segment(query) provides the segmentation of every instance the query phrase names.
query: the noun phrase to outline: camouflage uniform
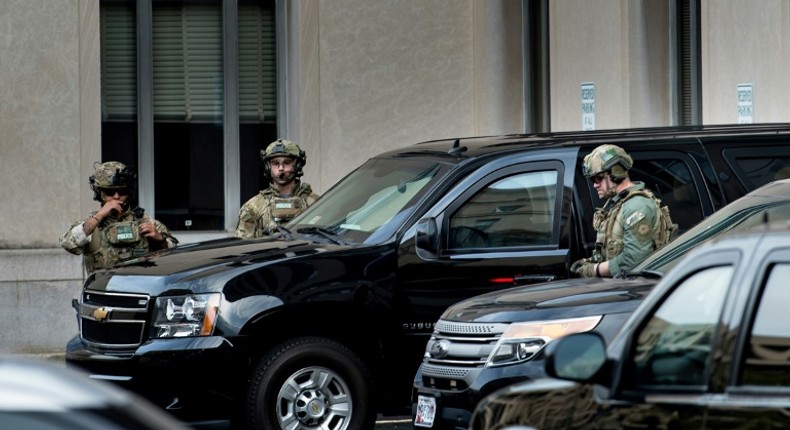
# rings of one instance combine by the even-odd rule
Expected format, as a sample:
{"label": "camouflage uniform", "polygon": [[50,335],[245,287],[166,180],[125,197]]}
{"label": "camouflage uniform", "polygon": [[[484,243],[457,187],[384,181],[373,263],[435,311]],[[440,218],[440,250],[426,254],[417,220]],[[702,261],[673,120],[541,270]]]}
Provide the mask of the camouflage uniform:
{"label": "camouflage uniform", "polygon": [[[139,210],[126,212],[116,219],[106,218],[99,224],[90,236],[86,236],[83,229],[84,220],[76,222],[60,239],[61,246],[69,252],[76,255],[84,254],[84,264],[87,274],[99,269],[110,268],[116,263],[123,259],[139,256],[145,253],[174,246],[178,243],[165,225],[142,212],[139,216],[134,213],[143,211]],[[151,241],[139,234],[139,225],[146,222],[152,222],[166,241],[159,243]],[[97,213],[92,211],[91,216]]]}
{"label": "camouflage uniform", "polygon": [[659,244],[657,238],[659,227],[659,207],[649,191],[642,182],[634,182],[633,186],[607,200],[603,208],[598,208],[594,215],[593,225],[597,233],[596,240],[597,248],[593,255],[592,262],[599,262],[608,261],[610,273],[615,274],[633,267],[663,244]]}
{"label": "camouflage uniform", "polygon": [[[269,187],[250,199],[241,207],[237,223],[236,236],[242,238],[258,238],[267,235],[277,227],[283,225],[302,212],[318,198],[317,194],[313,193],[310,185],[300,181],[306,161],[306,154],[299,146],[290,140],[278,139],[270,144],[260,152],[263,180]],[[294,162],[294,167],[292,179],[294,187],[291,195],[283,195],[273,182],[270,160],[277,157],[290,157]]]}
{"label": "camouflage uniform", "polygon": [[267,234],[275,228],[286,223],[295,216],[302,212],[318,198],[317,194],[313,193],[310,185],[301,181],[297,181],[293,197],[280,197],[278,190],[273,187],[267,188],[249,200],[241,207],[235,236],[242,238],[258,238]]}
{"label": "camouflage uniform", "polygon": [[[176,246],[178,242],[165,225],[147,215],[141,207],[131,210],[125,210],[122,215],[106,217],[99,222],[98,211],[92,212],[86,219],[75,222],[60,238],[60,245],[69,252],[76,255],[83,255],[84,266],[88,273],[101,269],[110,268],[123,259],[139,256],[148,252]],[[110,161],[98,165],[94,174],[89,179],[90,186],[94,193],[93,199],[104,205],[105,201],[102,195],[102,190],[109,192],[125,190],[131,200],[136,182],[136,175],[121,162]],[[146,223],[153,224],[164,240],[160,242],[151,240],[140,233],[140,225]],[[86,235],[84,225],[87,220],[94,218],[98,223],[90,235]]]}
{"label": "camouflage uniform", "polygon": [[[583,277],[601,276],[597,273],[598,263],[608,262],[609,273],[614,275],[629,270],[653,252],[667,243],[678,226],[671,221],[668,209],[645,187],[644,183],[636,181],[632,185],[618,193],[614,189],[610,189],[606,196],[607,200],[602,208],[597,209],[593,218],[593,226],[596,231],[596,248],[591,258],[580,259],[571,266],[571,271]],[[633,160],[621,147],[605,144],[596,148],[583,159],[583,175],[589,179],[601,174],[607,175],[615,184],[620,184],[628,178],[628,170],[633,166]]]}

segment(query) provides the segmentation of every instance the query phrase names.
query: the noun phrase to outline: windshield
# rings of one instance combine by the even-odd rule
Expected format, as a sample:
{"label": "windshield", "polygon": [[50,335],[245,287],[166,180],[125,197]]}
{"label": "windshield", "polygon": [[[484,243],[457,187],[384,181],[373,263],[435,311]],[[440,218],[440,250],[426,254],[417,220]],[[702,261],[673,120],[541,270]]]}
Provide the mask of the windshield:
{"label": "windshield", "polygon": [[756,195],[739,199],[716,212],[705,219],[636,266],[631,272],[654,271],[666,273],[680,261],[681,257],[693,248],[718,236],[725,233],[745,231],[757,225],[764,223],[767,217],[768,222],[790,220],[790,195],[780,196]]}
{"label": "windshield", "polygon": [[297,233],[332,235],[338,243],[380,243],[390,237],[413,211],[416,204],[422,197],[448,171],[448,166],[437,162],[423,159],[395,158],[397,159],[371,159],[336,184],[304,212],[292,220],[286,227]]}

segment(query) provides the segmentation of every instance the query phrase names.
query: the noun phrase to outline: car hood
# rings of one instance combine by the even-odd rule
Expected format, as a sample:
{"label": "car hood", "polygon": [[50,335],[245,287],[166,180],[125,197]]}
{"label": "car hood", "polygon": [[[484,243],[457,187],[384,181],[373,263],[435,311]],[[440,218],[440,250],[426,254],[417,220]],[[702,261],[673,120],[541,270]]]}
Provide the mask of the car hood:
{"label": "car hood", "polygon": [[622,279],[598,278],[576,278],[528,286],[517,287],[481,295],[457,303],[449,307],[442,316],[443,320],[463,322],[507,323],[515,321],[536,321],[547,319],[569,318],[632,311],[656,283],[657,279],[639,278]]}
{"label": "car hood", "polygon": [[153,294],[182,285],[185,290],[200,291],[203,284],[208,292],[209,283],[201,281],[210,277],[218,281],[211,284],[222,284],[258,268],[270,265],[274,262],[285,262],[291,264],[306,255],[335,254],[353,248],[346,246],[301,240],[263,239],[244,240],[235,238],[226,238],[181,246],[167,250],[151,253],[136,259],[125,260],[114,268],[94,272],[85,283],[95,290],[109,290],[133,292],[144,292]]}

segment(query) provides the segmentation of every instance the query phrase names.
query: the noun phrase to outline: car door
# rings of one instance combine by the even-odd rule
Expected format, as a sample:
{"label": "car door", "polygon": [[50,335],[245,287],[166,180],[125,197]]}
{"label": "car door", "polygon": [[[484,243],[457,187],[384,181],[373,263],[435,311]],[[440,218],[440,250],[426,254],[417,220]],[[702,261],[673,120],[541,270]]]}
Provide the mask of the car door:
{"label": "car door", "polygon": [[709,386],[714,363],[716,342],[721,333],[719,325],[730,287],[736,275],[736,268],[742,256],[739,252],[727,250],[702,255],[669,287],[661,297],[654,297],[643,309],[632,331],[627,332],[620,379],[613,402],[600,409],[594,428],[703,428],[706,418],[706,410],[704,406],[710,399]]}
{"label": "car door", "polygon": [[735,309],[732,323],[733,333],[741,328],[740,335],[722,355],[727,369],[732,368],[732,374],[723,373],[720,378],[725,388],[722,395],[711,398],[708,404],[708,417],[705,427],[710,429],[733,428],[745,428],[746,422],[750,428],[790,428],[790,319],[787,311],[790,307],[790,290],[786,281],[790,278],[790,249],[779,249],[772,252],[760,264],[748,283],[744,282],[744,290],[748,293]]}
{"label": "car door", "polygon": [[568,247],[561,228],[570,210],[567,206],[566,171],[565,164],[558,159],[512,164],[498,168],[486,167],[488,171],[476,179],[459,183],[456,187],[457,196],[425,218],[436,225],[438,245],[436,254],[427,255],[418,251],[419,260],[410,262],[403,258],[400,272],[401,290],[409,296],[413,312],[428,318],[432,323],[447,306],[465,298],[508,287],[554,280],[567,276]]}
{"label": "car door", "polygon": [[436,231],[431,235],[437,242],[433,252],[427,253],[421,248],[415,249],[414,231],[405,233],[399,251],[398,281],[400,297],[394,302],[400,307],[397,311],[406,334],[421,334],[413,341],[422,352],[435,322],[448,306],[466,298],[518,285],[527,285],[566,277],[568,273],[568,230],[571,188],[576,152],[566,148],[546,151],[527,151],[487,162],[465,175],[445,195],[426,212],[414,230],[421,225],[431,225]]}

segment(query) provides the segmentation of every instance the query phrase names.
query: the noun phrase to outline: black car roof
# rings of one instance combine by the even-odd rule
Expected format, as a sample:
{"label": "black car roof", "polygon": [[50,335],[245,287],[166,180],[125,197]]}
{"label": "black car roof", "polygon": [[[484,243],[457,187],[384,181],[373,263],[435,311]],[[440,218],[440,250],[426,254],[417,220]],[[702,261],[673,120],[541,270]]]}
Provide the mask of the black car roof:
{"label": "black car roof", "polygon": [[428,141],[406,146],[380,155],[382,157],[394,157],[428,155],[447,155],[461,158],[478,157],[494,152],[501,152],[505,153],[530,148],[553,148],[574,147],[607,143],[625,142],[637,138],[641,140],[662,140],[678,138],[704,138],[743,135],[767,135],[790,134],[790,123],[763,123],[745,125],[733,124],[667,127],[653,127],[603,130],[501,135],[444,139]]}

